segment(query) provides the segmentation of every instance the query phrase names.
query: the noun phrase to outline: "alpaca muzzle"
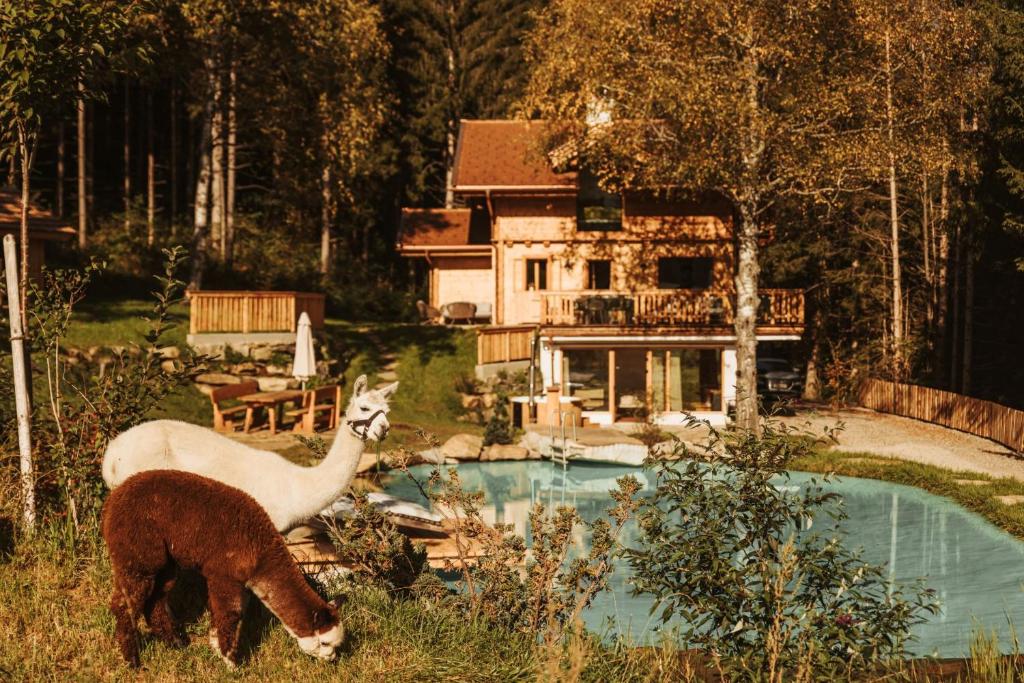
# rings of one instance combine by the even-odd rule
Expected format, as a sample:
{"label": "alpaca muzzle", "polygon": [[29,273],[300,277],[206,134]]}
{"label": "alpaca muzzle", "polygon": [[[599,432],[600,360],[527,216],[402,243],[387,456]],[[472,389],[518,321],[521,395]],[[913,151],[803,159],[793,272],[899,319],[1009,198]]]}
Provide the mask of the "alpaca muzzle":
{"label": "alpaca muzzle", "polygon": [[[385,415],[385,410],[378,410],[369,417],[357,420],[348,420],[347,422],[350,428],[357,437],[365,442],[369,437],[369,431],[374,421],[380,416]],[[378,440],[383,440],[387,434],[389,428],[385,425]],[[362,433],[359,432],[362,428]]]}

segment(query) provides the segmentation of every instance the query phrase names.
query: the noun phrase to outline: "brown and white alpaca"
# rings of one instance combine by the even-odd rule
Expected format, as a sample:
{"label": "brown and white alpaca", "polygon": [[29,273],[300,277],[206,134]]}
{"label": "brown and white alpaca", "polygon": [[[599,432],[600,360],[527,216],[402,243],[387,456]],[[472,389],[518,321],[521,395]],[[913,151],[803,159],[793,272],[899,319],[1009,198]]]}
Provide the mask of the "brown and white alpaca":
{"label": "brown and white alpaca", "polygon": [[132,476],[111,493],[103,508],[102,528],[113,570],[112,610],[116,623],[115,636],[124,658],[131,666],[139,666],[137,619],[142,614],[154,635],[174,647],[186,644],[165,603],[179,567],[197,570],[206,578],[211,619],[211,644],[231,667],[237,663],[244,590],[249,588],[280,621],[306,654],[332,660],[344,636],[336,609],[312,591],[264,509],[246,493],[216,481],[186,472],[156,469]]}

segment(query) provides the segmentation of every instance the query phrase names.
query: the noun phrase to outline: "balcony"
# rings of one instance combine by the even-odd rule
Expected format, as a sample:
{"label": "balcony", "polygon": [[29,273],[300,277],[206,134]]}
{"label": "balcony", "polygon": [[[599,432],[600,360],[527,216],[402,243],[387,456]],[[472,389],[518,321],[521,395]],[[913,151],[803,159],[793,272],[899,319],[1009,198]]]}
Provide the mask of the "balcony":
{"label": "balcony", "polygon": [[[712,328],[731,327],[734,320],[734,302],[731,293],[718,290],[696,289],[675,289],[637,292],[614,292],[605,290],[547,291],[541,293],[541,324],[556,326],[658,327],[693,327]],[[759,294],[761,301],[758,313],[758,328],[782,329],[791,332],[800,332],[804,324],[804,299],[802,290],[780,289],[760,289]]]}

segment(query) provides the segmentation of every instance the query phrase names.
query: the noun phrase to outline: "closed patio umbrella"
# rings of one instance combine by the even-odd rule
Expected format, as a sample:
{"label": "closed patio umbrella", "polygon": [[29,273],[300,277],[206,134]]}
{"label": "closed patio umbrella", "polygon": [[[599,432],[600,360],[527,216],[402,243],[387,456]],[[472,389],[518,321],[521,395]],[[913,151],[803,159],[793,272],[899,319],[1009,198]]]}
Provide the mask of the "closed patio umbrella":
{"label": "closed patio umbrella", "polygon": [[301,381],[304,389],[305,382],[316,374],[316,361],[312,333],[311,322],[306,312],[302,312],[300,316],[297,327],[296,345],[293,366],[293,377]]}

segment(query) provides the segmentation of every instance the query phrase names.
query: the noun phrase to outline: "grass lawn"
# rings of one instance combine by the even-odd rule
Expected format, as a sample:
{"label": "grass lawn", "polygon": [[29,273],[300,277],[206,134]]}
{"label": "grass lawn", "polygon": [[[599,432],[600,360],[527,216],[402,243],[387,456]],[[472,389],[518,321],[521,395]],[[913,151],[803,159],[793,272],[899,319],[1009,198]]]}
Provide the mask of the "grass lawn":
{"label": "grass lawn", "polygon": [[[335,370],[342,372],[345,387],[349,387],[359,374],[368,374],[371,386],[384,381],[379,375],[388,363],[397,360],[396,374],[401,385],[395,397],[390,417],[393,427],[385,446],[420,445],[416,430],[423,429],[443,440],[458,432],[482,433],[482,427],[457,420],[463,411],[454,383],[458,376],[473,374],[476,353],[475,335],[471,330],[419,325],[377,323],[357,324],[330,318],[319,336],[326,341],[332,357],[340,361]],[[86,300],[77,307],[64,345],[85,348],[92,346],[126,346],[132,342],[140,343],[148,324],[143,318],[151,313],[152,301],[132,300]],[[151,416],[178,419],[202,425],[211,425],[212,413],[208,398],[190,386],[175,392]],[[172,309],[175,326],[165,336],[169,344],[184,347],[188,324],[188,304],[179,304]]]}
{"label": "grass lawn", "polygon": [[[789,463],[789,469],[820,473],[834,473],[838,475],[875,479],[917,487],[934,494],[944,496],[984,517],[989,521],[1020,539],[1024,539],[1024,505],[1006,505],[995,499],[996,496],[1013,495],[1024,495],[1024,482],[1009,478],[996,478],[973,472],[957,472],[923,464],[887,458],[868,453],[840,453],[821,448],[806,456],[800,457]],[[983,483],[964,484],[957,481],[969,480]]]}

